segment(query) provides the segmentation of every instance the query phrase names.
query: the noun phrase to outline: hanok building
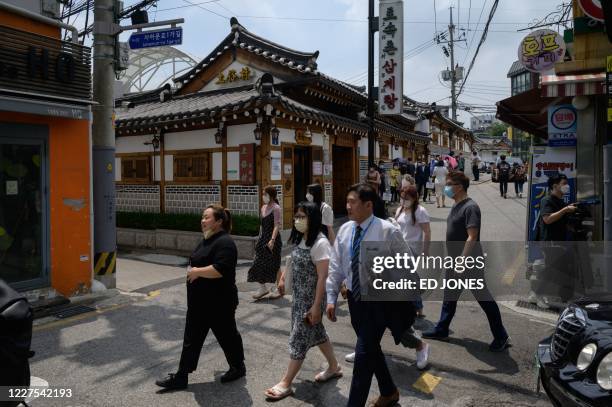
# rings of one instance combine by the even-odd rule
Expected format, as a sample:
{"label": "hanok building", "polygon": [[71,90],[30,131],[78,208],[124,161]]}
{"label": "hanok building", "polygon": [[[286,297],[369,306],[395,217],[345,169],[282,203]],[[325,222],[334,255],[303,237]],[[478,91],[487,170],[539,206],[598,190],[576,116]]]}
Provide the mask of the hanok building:
{"label": "hanok building", "polygon": [[[174,213],[198,213],[210,203],[221,203],[235,213],[257,215],[263,186],[272,184],[278,189],[285,227],[291,224],[295,205],[305,199],[307,184],[319,183],[324,187],[325,199],[339,214],[345,210],[345,193],[349,186],[360,179],[360,170],[367,168],[367,123],[364,112],[367,104],[365,89],[353,86],[321,73],[317,67],[318,52],[299,52],[274,43],[249,32],[232,17],[230,34],[203,60],[187,73],[175,79],[175,86],[127,96],[118,101],[116,128],[116,169],[117,210],[122,211],[140,211]],[[377,159],[389,162],[394,158],[408,156],[414,150],[426,148],[430,137],[414,132],[415,121],[408,114],[391,118],[377,117],[375,121]]]}

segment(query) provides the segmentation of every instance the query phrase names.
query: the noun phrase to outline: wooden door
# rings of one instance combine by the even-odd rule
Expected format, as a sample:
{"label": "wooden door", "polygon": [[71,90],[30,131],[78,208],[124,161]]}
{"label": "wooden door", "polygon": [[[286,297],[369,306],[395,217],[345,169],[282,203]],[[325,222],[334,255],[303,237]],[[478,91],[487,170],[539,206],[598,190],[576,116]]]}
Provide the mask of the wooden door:
{"label": "wooden door", "polygon": [[335,213],[342,214],[346,213],[346,192],[355,181],[354,178],[354,149],[347,147],[333,146],[332,154],[333,164],[333,209]]}
{"label": "wooden door", "polygon": [[293,223],[293,212],[294,190],[294,161],[293,163],[294,155],[293,146],[290,144],[282,143],[281,147],[282,151],[282,178],[283,200],[283,224],[288,229]]}

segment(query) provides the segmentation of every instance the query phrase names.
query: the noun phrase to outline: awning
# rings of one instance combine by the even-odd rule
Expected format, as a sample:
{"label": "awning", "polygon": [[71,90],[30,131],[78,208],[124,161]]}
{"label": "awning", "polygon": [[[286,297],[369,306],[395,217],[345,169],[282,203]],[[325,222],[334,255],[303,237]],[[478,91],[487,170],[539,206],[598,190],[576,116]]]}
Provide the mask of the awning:
{"label": "awning", "polygon": [[547,138],[547,123],[548,106],[552,104],[561,104],[566,102],[565,98],[546,99],[541,96],[541,89],[535,88],[530,90],[497,102],[497,113],[496,117],[506,123],[518,129],[543,138]]}
{"label": "awning", "polygon": [[605,88],[606,74],[602,73],[577,75],[543,75],[541,78],[541,93],[542,97],[568,97],[586,95],[600,95],[605,94]]}

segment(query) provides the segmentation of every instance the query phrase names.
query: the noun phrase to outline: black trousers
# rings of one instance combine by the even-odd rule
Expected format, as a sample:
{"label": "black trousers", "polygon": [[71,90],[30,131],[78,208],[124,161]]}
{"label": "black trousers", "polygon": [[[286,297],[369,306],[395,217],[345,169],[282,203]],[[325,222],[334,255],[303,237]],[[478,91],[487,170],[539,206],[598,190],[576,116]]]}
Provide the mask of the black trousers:
{"label": "black trousers", "polygon": [[188,306],[182,353],[179,365],[179,372],[190,373],[196,370],[203,344],[210,329],[213,333],[224,353],[230,367],[241,367],[244,362],[244,353],[242,339],[237,329],[235,318],[236,306],[231,303],[225,304],[205,305],[192,298],[197,296],[188,288]]}
{"label": "black trousers", "polygon": [[472,169],[472,170],[474,177],[474,181],[479,181],[479,168],[477,166],[473,166]]}
{"label": "black trousers", "polygon": [[392,196],[391,201],[394,202],[398,202],[399,200],[399,194],[398,187],[391,186],[390,189]]}
{"label": "black trousers", "polygon": [[351,323],[357,336],[353,374],[347,407],[361,407],[366,404],[373,376],[376,376],[379,388],[380,394],[384,396],[390,396],[395,392],[396,388],[386,363],[385,357],[380,346],[380,342],[387,327],[387,321],[384,303],[371,301],[354,301],[352,294],[349,290],[348,299]]}
{"label": "black trousers", "polygon": [[501,178],[500,176],[499,183],[500,191],[500,195],[503,196],[507,194],[508,186],[508,179],[506,178]]}
{"label": "black trousers", "polygon": [[426,187],[426,183],[417,183],[417,187],[419,198],[420,196],[420,201],[426,201],[428,197],[428,190]]}

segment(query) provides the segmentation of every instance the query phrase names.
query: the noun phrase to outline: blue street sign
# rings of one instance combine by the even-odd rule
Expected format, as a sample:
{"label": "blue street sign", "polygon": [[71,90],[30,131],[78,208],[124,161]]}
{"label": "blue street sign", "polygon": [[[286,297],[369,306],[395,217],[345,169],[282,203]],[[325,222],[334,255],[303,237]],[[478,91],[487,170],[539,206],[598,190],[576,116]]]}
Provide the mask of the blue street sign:
{"label": "blue street sign", "polygon": [[182,27],[175,27],[166,29],[131,33],[129,40],[130,49],[137,49],[155,47],[177,45],[182,44]]}

